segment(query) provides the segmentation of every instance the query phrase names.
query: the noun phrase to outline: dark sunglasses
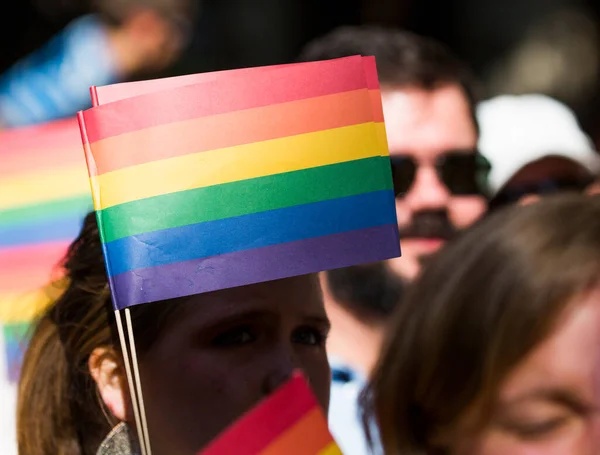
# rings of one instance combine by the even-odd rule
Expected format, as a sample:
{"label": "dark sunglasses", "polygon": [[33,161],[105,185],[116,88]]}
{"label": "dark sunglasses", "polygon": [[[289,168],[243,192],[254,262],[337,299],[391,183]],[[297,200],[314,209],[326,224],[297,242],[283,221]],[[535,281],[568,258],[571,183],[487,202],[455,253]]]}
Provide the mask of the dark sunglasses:
{"label": "dark sunglasses", "polygon": [[547,178],[538,182],[520,185],[514,185],[500,190],[498,194],[493,197],[489,204],[489,210],[491,211],[506,205],[512,204],[517,202],[529,195],[537,195],[542,196],[562,192],[570,192],[583,193],[593,181],[593,177],[574,177],[552,178]]}
{"label": "dark sunglasses", "polygon": [[[440,179],[453,195],[488,195],[488,178],[491,167],[490,163],[479,152],[471,150],[464,151],[452,151],[439,156],[435,163],[435,168]],[[392,156],[391,160],[394,189],[396,196],[401,197],[409,191],[415,179],[419,164],[410,156]]]}

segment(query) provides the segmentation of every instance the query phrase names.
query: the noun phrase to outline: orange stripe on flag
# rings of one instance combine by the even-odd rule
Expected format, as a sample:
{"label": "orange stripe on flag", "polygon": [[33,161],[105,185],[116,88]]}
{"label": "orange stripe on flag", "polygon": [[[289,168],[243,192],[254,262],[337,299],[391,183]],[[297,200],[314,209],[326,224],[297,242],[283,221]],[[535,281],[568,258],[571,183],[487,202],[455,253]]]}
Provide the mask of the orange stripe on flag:
{"label": "orange stripe on flag", "polygon": [[277,104],[368,88],[366,71],[361,57],[338,60],[326,61],[318,65],[311,65],[286,68],[265,72],[251,72],[245,77],[226,78],[206,83],[180,87],[165,91],[156,92],[100,106],[84,111],[81,116],[86,120],[87,140],[92,143],[105,138],[164,124]]}
{"label": "orange stripe on flag", "polygon": [[159,126],[105,139],[94,143],[93,146],[97,175],[140,164],[185,155],[320,131],[365,123],[373,121],[383,122],[383,112],[376,113],[375,119],[368,106],[372,102],[370,93],[365,89],[293,102],[234,112],[215,116],[205,117]]}
{"label": "orange stripe on flag", "polygon": [[382,104],[381,99],[381,94],[380,90],[369,90],[369,95],[371,99],[373,116],[375,122],[384,122],[384,116]]}
{"label": "orange stripe on flag", "polygon": [[[79,166],[85,171],[85,161],[81,144],[80,146],[61,149],[37,149],[23,150],[19,156],[3,158],[0,168],[0,178],[7,178],[15,176],[13,175],[43,170],[57,169],[59,172],[63,167]],[[2,150],[2,146],[0,146],[0,155]]]}
{"label": "orange stripe on flag", "polygon": [[45,285],[50,282],[53,276],[53,268],[36,267],[26,270],[12,270],[7,272],[5,271],[0,271],[0,290],[13,293],[29,291]]}
{"label": "orange stripe on flag", "polygon": [[68,282],[63,279],[49,284],[31,291],[14,293],[0,293],[0,324],[14,324],[27,323],[32,321],[39,316],[51,306],[67,287]]}
{"label": "orange stripe on flag", "polygon": [[279,437],[265,449],[259,455],[299,455],[318,454],[328,446],[332,441],[332,437],[329,433],[327,423],[321,409],[317,407],[310,411],[293,426]]}

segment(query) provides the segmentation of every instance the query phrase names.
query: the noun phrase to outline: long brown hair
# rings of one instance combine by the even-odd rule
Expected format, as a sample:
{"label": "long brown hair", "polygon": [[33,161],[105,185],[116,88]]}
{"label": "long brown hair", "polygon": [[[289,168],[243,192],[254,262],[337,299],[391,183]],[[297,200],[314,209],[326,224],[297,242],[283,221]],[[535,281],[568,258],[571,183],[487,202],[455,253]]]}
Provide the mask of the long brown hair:
{"label": "long brown hair", "polygon": [[[40,319],[34,328],[24,359],[19,385],[17,420],[17,436],[20,455],[94,455],[101,441],[117,422],[104,405],[98,394],[95,382],[90,374],[88,365],[89,357],[96,348],[105,347],[120,351],[115,336],[116,328],[110,300],[100,241],[95,215],[88,214],[78,237],[69,248],[64,264],[68,285],[62,294]],[[161,330],[177,307],[176,303],[167,304],[161,303],[142,306],[131,311],[136,329],[136,345],[142,356],[159,336]]]}
{"label": "long brown hair", "polygon": [[485,219],[443,250],[429,265],[411,289],[392,322],[382,356],[363,399],[367,425],[377,424],[379,436],[386,454],[419,455],[445,452],[435,446],[434,439],[450,430],[473,408],[481,410],[483,423],[488,408],[509,372],[550,333],[570,302],[576,297],[600,285],[600,198],[569,195],[551,198],[530,206],[503,209]]}

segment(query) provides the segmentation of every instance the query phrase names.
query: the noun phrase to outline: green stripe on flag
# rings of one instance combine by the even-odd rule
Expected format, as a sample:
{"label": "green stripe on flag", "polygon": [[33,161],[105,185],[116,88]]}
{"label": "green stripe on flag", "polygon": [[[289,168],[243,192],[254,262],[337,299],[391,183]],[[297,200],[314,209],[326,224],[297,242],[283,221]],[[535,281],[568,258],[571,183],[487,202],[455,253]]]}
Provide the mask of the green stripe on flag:
{"label": "green stripe on flag", "polygon": [[158,196],[111,207],[98,212],[103,228],[103,241],[107,243],[119,239],[144,233],[255,213],[361,194],[369,192],[392,189],[391,179],[382,179],[382,166],[389,166],[389,157],[378,156],[369,158],[279,174]]}
{"label": "green stripe on flag", "polygon": [[45,203],[21,207],[0,211],[0,226],[5,227],[22,224],[39,222],[49,219],[54,219],[65,215],[78,214],[84,215],[93,210],[93,202],[90,194],[87,194],[71,198],[58,200]]}

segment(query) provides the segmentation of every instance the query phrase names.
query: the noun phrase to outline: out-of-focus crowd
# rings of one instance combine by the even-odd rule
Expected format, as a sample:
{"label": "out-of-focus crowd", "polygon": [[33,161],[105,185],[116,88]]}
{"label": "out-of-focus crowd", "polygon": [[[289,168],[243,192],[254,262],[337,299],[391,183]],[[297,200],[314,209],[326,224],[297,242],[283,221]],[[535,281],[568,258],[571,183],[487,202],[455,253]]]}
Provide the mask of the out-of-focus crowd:
{"label": "out-of-focus crowd", "polygon": [[[432,39],[398,29],[373,26],[345,26],[306,44],[297,61],[324,60],[353,55],[376,56],[396,203],[402,257],[385,262],[330,271],[321,276],[327,314],[332,323],[326,347],[332,374],[329,420],[332,432],[345,455],[376,453],[421,455],[444,454],[486,455],[505,454],[597,454],[600,443],[600,198],[600,153],[570,106],[544,93],[504,94],[480,100],[476,81],[468,67],[444,45]],[[97,14],[80,17],[35,53],[24,57],[0,76],[0,128],[11,129],[68,117],[89,106],[89,87],[130,80],[167,68],[187,44],[195,5],[185,1],[159,0],[145,1],[103,0]],[[8,447],[0,446],[1,453],[13,454],[13,404],[5,409]],[[15,388],[7,385],[6,400],[14,400]]]}

